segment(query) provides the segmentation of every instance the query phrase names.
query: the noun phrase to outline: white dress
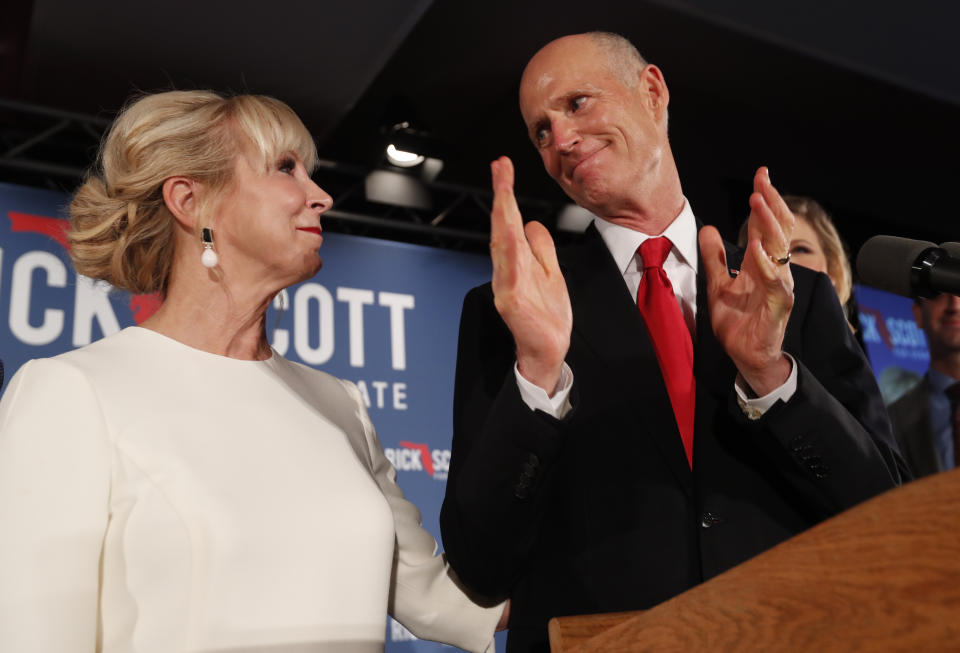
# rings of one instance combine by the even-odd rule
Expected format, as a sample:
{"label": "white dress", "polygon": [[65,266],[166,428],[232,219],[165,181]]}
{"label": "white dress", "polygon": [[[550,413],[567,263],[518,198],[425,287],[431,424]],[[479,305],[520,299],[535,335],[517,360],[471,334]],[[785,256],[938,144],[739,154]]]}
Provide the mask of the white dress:
{"label": "white dress", "polygon": [[387,611],[415,634],[473,650],[492,649],[492,635],[502,607],[479,608],[458,589],[415,507],[404,499],[355,386],[275,354],[267,361],[242,361],[202,352],[144,328],[132,327],[80,350],[26,364],[12,379],[0,405],[0,651],[39,653],[173,653],[181,651],[215,653],[299,653],[383,651]]}

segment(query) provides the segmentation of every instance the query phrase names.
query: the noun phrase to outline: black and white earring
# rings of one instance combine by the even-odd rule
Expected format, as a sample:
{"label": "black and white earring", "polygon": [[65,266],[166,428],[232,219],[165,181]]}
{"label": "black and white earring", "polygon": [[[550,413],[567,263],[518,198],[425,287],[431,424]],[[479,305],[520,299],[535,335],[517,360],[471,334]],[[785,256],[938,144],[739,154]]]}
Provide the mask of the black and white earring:
{"label": "black and white earring", "polygon": [[202,253],[201,260],[202,264],[207,268],[215,268],[218,264],[218,256],[216,252],[213,248],[214,244],[212,228],[202,228],[201,233],[201,241],[204,249]]}

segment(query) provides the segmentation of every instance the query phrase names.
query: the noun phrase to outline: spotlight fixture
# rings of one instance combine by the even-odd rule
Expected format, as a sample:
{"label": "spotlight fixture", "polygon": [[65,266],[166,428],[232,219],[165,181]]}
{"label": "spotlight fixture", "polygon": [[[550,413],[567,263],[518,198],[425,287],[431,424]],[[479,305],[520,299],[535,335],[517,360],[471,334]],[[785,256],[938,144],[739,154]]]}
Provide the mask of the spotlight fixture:
{"label": "spotlight fixture", "polygon": [[583,233],[593,221],[596,216],[585,209],[575,204],[566,204],[558,214],[557,227],[559,230],[573,233]]}
{"label": "spotlight fixture", "polygon": [[424,181],[432,181],[442,168],[446,148],[432,132],[422,129],[415,129],[407,120],[381,128],[386,162],[397,168],[416,168],[424,177]]}
{"label": "spotlight fixture", "polygon": [[399,149],[391,142],[386,148],[386,155],[388,162],[395,166],[403,168],[409,168],[417,166],[424,162],[425,158],[423,155],[412,152]]}
{"label": "spotlight fixture", "polygon": [[365,178],[364,193],[367,201],[390,205],[426,210],[430,210],[432,206],[432,198],[430,192],[418,176],[398,170],[379,169],[371,171]]}

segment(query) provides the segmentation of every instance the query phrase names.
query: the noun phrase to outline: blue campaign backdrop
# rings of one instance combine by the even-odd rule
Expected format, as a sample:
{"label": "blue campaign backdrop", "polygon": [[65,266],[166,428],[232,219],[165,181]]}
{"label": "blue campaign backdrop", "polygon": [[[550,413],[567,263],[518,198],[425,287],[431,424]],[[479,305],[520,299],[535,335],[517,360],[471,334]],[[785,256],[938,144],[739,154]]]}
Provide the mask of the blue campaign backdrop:
{"label": "blue campaign backdrop", "polygon": [[[487,257],[347,235],[327,234],[321,249],[323,268],[315,278],[288,289],[275,302],[268,316],[272,344],[281,354],[357,383],[365,397],[385,451],[397,469],[400,486],[422,512],[424,525],[439,540],[438,518],[451,453],[453,383],[460,307],[466,290],[491,278]],[[70,198],[60,193],[0,184],[0,358],[5,363],[7,380],[29,359],[56,355],[142,321],[157,303],[153,297],[133,297],[75,275],[65,248],[63,211]],[[387,652],[436,651],[451,647],[417,640],[391,618],[387,625]],[[503,648],[503,634],[499,635],[498,647]]]}
{"label": "blue campaign backdrop", "polygon": [[915,323],[912,310],[913,300],[860,285],[855,288],[863,339],[876,377],[886,404],[891,403],[921,379],[929,364],[929,353],[925,334]]}

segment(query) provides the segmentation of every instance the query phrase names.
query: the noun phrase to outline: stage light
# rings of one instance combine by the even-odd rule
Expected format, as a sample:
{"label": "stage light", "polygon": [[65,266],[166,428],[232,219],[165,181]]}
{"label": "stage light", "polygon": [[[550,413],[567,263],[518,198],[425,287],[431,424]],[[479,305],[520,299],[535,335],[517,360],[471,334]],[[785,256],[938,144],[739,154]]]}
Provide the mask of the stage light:
{"label": "stage light", "polygon": [[380,169],[371,171],[365,178],[364,190],[367,201],[424,210],[430,210],[432,206],[432,199],[429,191],[418,176],[395,170]]}
{"label": "stage light", "polygon": [[557,228],[563,231],[575,233],[582,233],[592,223],[596,216],[580,206],[573,204],[566,204],[558,215]]}
{"label": "stage light", "polygon": [[424,162],[425,156],[413,152],[397,149],[393,143],[387,145],[386,150],[386,155],[388,162],[395,166],[403,168],[409,168],[417,166]]}

